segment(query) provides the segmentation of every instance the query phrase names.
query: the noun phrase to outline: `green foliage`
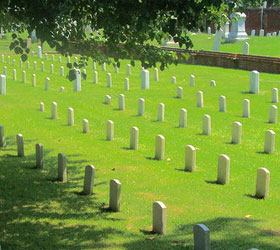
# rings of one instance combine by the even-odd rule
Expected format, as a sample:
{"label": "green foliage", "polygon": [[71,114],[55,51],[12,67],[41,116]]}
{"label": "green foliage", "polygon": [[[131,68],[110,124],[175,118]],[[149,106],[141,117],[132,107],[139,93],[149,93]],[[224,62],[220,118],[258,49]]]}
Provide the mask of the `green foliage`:
{"label": "green foliage", "polygon": [[[84,56],[83,61],[93,58],[97,62],[101,63],[105,62],[109,64],[113,61],[119,63],[120,59],[128,58],[132,60],[138,57],[144,67],[152,67],[158,61],[162,70],[170,65],[177,62],[177,56],[167,51],[161,52],[148,45],[149,41],[155,41],[159,44],[168,37],[172,37],[182,47],[192,48],[192,43],[185,31],[199,28],[203,29],[205,23],[215,22],[219,24],[224,22],[227,14],[235,7],[235,0],[217,0],[213,1],[205,0],[194,1],[188,0],[166,0],[152,1],[148,0],[106,1],[89,0],[77,1],[67,1],[61,0],[53,1],[33,0],[31,5],[29,0],[18,1],[12,0],[0,2],[0,25],[7,30],[12,28],[20,35],[26,28],[30,34],[34,30],[42,43],[47,42],[50,46],[64,55],[78,53]],[[18,39],[22,51],[17,48],[17,53],[22,54],[25,44],[14,34],[13,39]],[[10,46],[15,49],[15,44]],[[74,66],[80,67],[80,64]]]}

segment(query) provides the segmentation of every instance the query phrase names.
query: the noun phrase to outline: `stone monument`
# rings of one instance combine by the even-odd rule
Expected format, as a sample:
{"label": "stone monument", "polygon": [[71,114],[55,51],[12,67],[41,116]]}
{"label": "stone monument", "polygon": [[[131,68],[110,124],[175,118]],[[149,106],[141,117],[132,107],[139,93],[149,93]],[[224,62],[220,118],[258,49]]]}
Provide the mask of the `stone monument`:
{"label": "stone monument", "polygon": [[226,38],[226,42],[231,43],[238,41],[246,40],[248,39],[248,35],[245,30],[245,26],[246,14],[244,13],[237,12],[231,15],[231,19],[232,23],[229,35],[227,39]]}

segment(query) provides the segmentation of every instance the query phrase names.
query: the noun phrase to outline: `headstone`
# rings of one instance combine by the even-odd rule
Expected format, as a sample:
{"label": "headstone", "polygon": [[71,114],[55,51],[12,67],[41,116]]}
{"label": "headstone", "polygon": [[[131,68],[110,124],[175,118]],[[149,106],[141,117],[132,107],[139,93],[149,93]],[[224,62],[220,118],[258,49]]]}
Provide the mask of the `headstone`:
{"label": "headstone", "polygon": [[33,69],[36,70],[37,70],[37,62],[35,60],[33,63]]}
{"label": "headstone", "polygon": [[134,126],[134,127],[131,128],[130,133],[130,149],[135,150],[139,149],[138,148],[139,136],[139,130],[138,128]]}
{"label": "headstone", "polygon": [[60,68],[60,76],[64,76],[64,67],[62,65]]}
{"label": "headstone", "polygon": [[93,187],[95,174],[95,169],[93,165],[89,165],[85,167],[84,183],[83,194],[86,195],[91,195],[93,191]]}
{"label": "headstone", "polygon": [[127,64],[127,69],[126,73],[127,75],[131,75],[132,74],[131,71],[131,65],[129,64]]}
{"label": "headstone", "polygon": [[41,59],[42,59],[42,50],[41,46],[38,46],[38,58]]}
{"label": "headstone", "polygon": [[202,91],[198,91],[196,96],[197,102],[197,107],[204,107],[203,94],[203,92]]}
{"label": "headstone", "polygon": [[129,78],[125,78],[124,85],[124,89],[128,91],[129,89]]}
{"label": "headstone", "polygon": [[21,59],[21,57],[19,61],[20,61],[20,67],[22,68],[23,67],[23,63]]}
{"label": "headstone", "polygon": [[231,30],[229,30],[230,24],[230,23],[231,22],[227,21],[224,27],[223,32],[223,38],[227,39],[229,35],[229,31]]}
{"label": "headstone", "polygon": [[45,60],[48,60],[48,55],[49,54],[45,53]]}
{"label": "headstone", "polygon": [[34,29],[30,34],[31,39],[32,43],[37,43],[38,41],[36,34],[36,32]]}
{"label": "headstone", "polygon": [[187,110],[183,108],[180,109],[179,125],[180,128],[183,128],[187,127]]}
{"label": "headstone", "polygon": [[114,125],[113,121],[109,120],[107,122],[107,131],[106,140],[109,141],[113,141],[114,137]]}
{"label": "headstone", "polygon": [[7,56],[7,64],[10,64],[10,56]]}
{"label": "headstone", "polygon": [[94,71],[93,79],[93,83],[96,84],[98,83],[98,72],[96,71]]}
{"label": "headstone", "polygon": [[75,92],[80,92],[81,90],[81,73],[79,69],[74,69],[76,77],[75,81],[74,79],[73,90]]}
{"label": "headstone", "polygon": [[4,75],[0,75],[0,94],[2,95],[6,95],[6,76]]}
{"label": "headstone", "polygon": [[74,57],[74,62],[77,63],[78,63],[78,58],[76,57]]}
{"label": "headstone", "polygon": [[203,224],[197,224],[193,226],[194,244],[194,250],[210,250],[210,232],[208,228]]}
{"label": "headstone", "polygon": [[68,108],[68,113],[67,117],[68,119],[68,126],[74,126],[74,112],[73,108],[69,107],[71,108]]}
{"label": "headstone", "polygon": [[272,35],[272,37],[276,37],[277,36],[277,32],[273,32]]}
{"label": "headstone", "polygon": [[41,62],[41,72],[44,72],[45,71],[44,66],[44,62]]}
{"label": "headstone", "polygon": [[158,121],[164,121],[165,106],[163,103],[160,103],[158,106]]}
{"label": "headstone", "polygon": [[2,53],[1,58],[1,63],[4,63],[4,55]]}
{"label": "headstone", "polygon": [[63,57],[59,56],[59,63],[62,63],[62,58]]}
{"label": "headstone", "polygon": [[62,182],[66,182],[67,180],[67,174],[66,159],[66,155],[62,153],[59,153],[58,156],[58,181]]}
{"label": "headstone", "polygon": [[247,55],[249,55],[249,43],[247,42],[245,42],[242,47],[242,54]]}
{"label": "headstone", "polygon": [[224,33],[223,30],[220,29],[216,34],[215,36],[214,43],[213,51],[217,51],[216,52],[220,51],[220,47],[222,38]]}
{"label": "headstone", "polygon": [[211,80],[210,85],[210,87],[215,87],[216,85],[216,84],[215,80]]}
{"label": "headstone", "polygon": [[26,63],[26,68],[29,69],[30,69],[30,62],[28,60]]}
{"label": "headstone", "polygon": [[157,68],[154,68],[154,81],[159,81],[159,77],[158,70]]}
{"label": "headstone", "polygon": [[17,134],[16,138],[17,140],[17,151],[18,157],[24,157],[24,142],[22,134]]}
{"label": "headstone", "polygon": [[182,87],[178,87],[177,90],[177,98],[182,99],[183,97],[183,88]]}
{"label": "headstone", "polygon": [[256,197],[261,198],[267,198],[269,194],[270,175],[270,172],[265,168],[258,168],[257,172],[256,187]]}
{"label": "headstone", "polygon": [[187,145],[185,149],[185,171],[192,172],[194,172],[196,167],[196,151],[195,147],[191,145]]}
{"label": "headstone", "polygon": [[278,107],[275,105],[271,105],[270,109],[269,118],[269,123],[277,124],[275,123],[277,123],[278,115]]}
{"label": "headstone", "polygon": [[53,119],[57,119],[58,118],[57,111],[57,103],[56,102],[52,102],[51,109],[51,118]]}
{"label": "headstone", "polygon": [[53,74],[54,72],[54,65],[52,63],[50,66],[50,73]]}
{"label": "headstone", "polygon": [[0,125],[0,147],[5,147],[6,145],[6,141],[4,131],[4,126],[2,125]]}
{"label": "headstone", "polygon": [[[236,12],[232,14],[231,15],[231,21],[232,23],[229,35],[227,39],[226,38],[226,42],[234,42],[242,40],[247,40],[248,38],[248,36],[245,29],[245,25],[246,15],[245,13]],[[237,18],[237,22],[236,20]]]}
{"label": "headstone", "polygon": [[43,112],[45,111],[44,103],[42,102],[40,102],[40,111]]}
{"label": "headstone", "polygon": [[114,72],[117,73],[119,73],[119,67],[116,65],[114,68]]}
{"label": "headstone", "polygon": [[106,64],[105,61],[102,65],[102,71],[106,71]]}
{"label": "headstone", "polygon": [[119,110],[125,110],[125,98],[124,94],[120,94],[119,97]]}
{"label": "headstone", "polygon": [[243,102],[243,117],[246,118],[250,118],[250,101],[248,99],[244,99]]}
{"label": "headstone", "polygon": [[27,38],[26,41],[26,47],[29,48],[33,45],[32,44],[31,38]]}
{"label": "headstone", "polygon": [[155,159],[158,160],[162,160],[164,159],[165,151],[165,137],[161,135],[157,135],[155,141]]}
{"label": "headstone", "polygon": [[278,103],[279,99],[278,101],[278,88],[273,88],[272,91],[272,103]]}
{"label": "headstone", "polygon": [[22,82],[25,83],[26,83],[26,72],[24,70],[22,73]]}
{"label": "headstone", "polygon": [[63,92],[64,91],[64,87],[62,85],[60,88],[60,92]]}
{"label": "headstone", "polygon": [[139,98],[138,103],[138,114],[139,116],[143,116],[145,111],[145,100],[143,98]]}
{"label": "headstone", "polygon": [[219,97],[219,112],[226,112],[226,97],[222,95],[222,96]]}
{"label": "headstone", "polygon": [[32,53],[32,57],[36,56],[35,55],[35,52],[34,51],[30,52]]}
{"label": "headstone", "polygon": [[250,93],[257,94],[259,93],[259,72],[255,70],[253,71],[251,71],[250,76]]}
{"label": "headstone", "polygon": [[176,82],[176,77],[174,76],[172,76],[171,81],[171,83],[175,84]]}
{"label": "headstone", "polygon": [[278,32],[278,37],[280,37],[280,29]]}
{"label": "headstone", "polygon": [[48,91],[49,89],[50,78],[48,77],[46,77],[45,82],[45,90]]}
{"label": "headstone", "polygon": [[254,37],[255,35],[255,30],[253,28],[251,31],[251,36]]}
{"label": "headstone", "polygon": [[241,144],[242,128],[242,124],[239,122],[234,122],[232,125],[232,144]]}
{"label": "headstone", "polygon": [[83,133],[89,133],[89,123],[87,119],[83,119]]}
{"label": "headstone", "polygon": [[149,71],[147,70],[143,70],[141,73],[141,88],[142,90],[149,89]]}
{"label": "headstone", "polygon": [[267,37],[271,37],[271,33],[267,33],[266,36]]}
{"label": "headstone", "polygon": [[210,116],[206,114],[207,115],[203,115],[202,122],[202,134],[205,135],[210,136],[211,134],[211,118]]}
{"label": "headstone", "polygon": [[32,74],[32,87],[36,87],[36,74]]}
{"label": "headstone", "polygon": [[116,179],[112,179],[114,180],[110,180],[110,192],[109,207],[111,211],[115,212],[119,212],[120,210],[120,203],[121,187],[121,183]]}
{"label": "headstone", "polygon": [[13,80],[16,80],[16,69],[13,69]]}
{"label": "headstone", "polygon": [[107,73],[107,86],[108,88],[112,88],[112,80],[111,73]]}
{"label": "headstone", "polygon": [[264,37],[264,30],[262,29],[260,29],[259,34],[260,37]]}
{"label": "headstone", "polygon": [[13,60],[13,66],[17,65],[16,64],[16,60],[14,58]]}
{"label": "headstone", "polygon": [[96,70],[96,62],[94,61],[92,61],[92,69],[95,70]]}
{"label": "headstone", "polygon": [[36,144],[35,146],[36,152],[36,168],[42,168],[44,167],[43,154],[43,145],[39,143],[40,144]]}
{"label": "headstone", "polygon": [[71,59],[70,56],[67,56],[67,63],[71,63]]}
{"label": "headstone", "polygon": [[276,135],[274,131],[272,130],[267,130],[265,133],[265,139],[264,148],[264,152],[267,154],[272,154],[274,152],[275,146],[275,137]]}
{"label": "headstone", "polygon": [[211,27],[207,27],[207,31],[208,35],[211,35],[212,34],[211,29]]}
{"label": "headstone", "polygon": [[153,203],[153,225],[152,230],[154,233],[161,234],[165,234],[166,232],[166,208],[165,204],[160,201],[157,201]]}
{"label": "headstone", "polygon": [[230,159],[227,155],[221,154],[218,158],[218,162],[217,179],[217,183],[220,184],[224,185],[229,184],[230,168]]}
{"label": "headstone", "polygon": [[110,95],[106,95],[105,98],[105,104],[109,104],[107,105],[111,104],[111,96]]}
{"label": "headstone", "polygon": [[3,68],[3,76],[4,74],[7,78],[7,67],[5,65]]}

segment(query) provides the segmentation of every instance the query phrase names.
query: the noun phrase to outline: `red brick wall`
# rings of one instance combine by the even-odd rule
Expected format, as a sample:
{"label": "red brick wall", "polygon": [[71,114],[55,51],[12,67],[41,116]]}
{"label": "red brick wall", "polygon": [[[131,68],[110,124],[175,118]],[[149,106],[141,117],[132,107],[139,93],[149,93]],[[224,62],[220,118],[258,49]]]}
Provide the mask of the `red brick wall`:
{"label": "red brick wall", "polygon": [[[265,30],[265,34],[268,32],[278,32],[280,29],[280,8],[272,8],[270,9],[268,8],[263,10],[263,29]],[[247,15],[246,20],[246,30],[249,35],[251,31],[253,29],[255,29],[256,30],[256,34],[259,34],[259,30],[261,29],[261,9],[257,8],[251,8],[253,9],[249,9],[244,13]]]}

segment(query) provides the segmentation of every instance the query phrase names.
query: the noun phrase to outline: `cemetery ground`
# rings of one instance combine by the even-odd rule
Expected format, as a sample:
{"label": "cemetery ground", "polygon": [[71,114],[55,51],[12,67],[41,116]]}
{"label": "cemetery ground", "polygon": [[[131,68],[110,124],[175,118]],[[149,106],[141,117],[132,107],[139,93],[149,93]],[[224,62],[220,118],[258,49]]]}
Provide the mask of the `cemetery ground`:
{"label": "cemetery ground", "polygon": [[[220,48],[220,52],[224,52],[242,54],[242,47],[245,42],[248,42],[250,46],[250,50],[249,55],[265,56],[274,57],[280,57],[279,42],[280,37],[269,37],[249,36],[247,40],[234,43],[225,43],[225,39],[223,39]],[[192,49],[197,50],[201,50],[212,51],[213,49],[215,36],[214,34],[210,35],[203,33],[204,34],[194,33],[196,34],[188,33],[192,41],[194,46]],[[177,48],[179,46],[173,45]]]}
{"label": "cemetery ground", "polygon": [[[73,92],[73,84],[59,74],[60,65],[66,66],[66,58],[59,64],[57,54],[53,63],[50,54],[47,60],[29,56],[30,69],[19,66],[19,57],[11,54],[10,65],[6,61],[9,50],[2,50],[0,54],[5,54],[5,62],[0,64],[0,70],[7,66],[7,94],[0,96],[0,118],[5,131],[7,146],[0,151],[0,224],[2,249],[177,249],[193,249],[193,224],[203,223],[210,229],[211,249],[239,250],[253,248],[274,250],[279,249],[280,232],[279,207],[280,203],[279,184],[280,129],[278,124],[268,123],[270,105],[280,105],[271,103],[271,90],[280,84],[279,75],[260,73],[260,94],[249,94],[249,72],[211,67],[184,65],[172,66],[167,70],[159,72],[159,81],[153,81],[153,69],[150,69],[150,90],[140,90],[140,62],[132,69],[132,75],[126,75],[126,61],[122,61],[119,74],[115,73],[112,65],[107,65],[106,73],[97,65],[98,83],[93,85],[93,71],[91,61],[87,68],[87,80],[82,81],[82,92]],[[154,201],[161,201],[167,206],[167,226],[165,235],[152,234],[152,205]],[[255,199],[256,175],[259,167],[266,167],[271,173],[269,196],[265,199]],[[108,212],[109,184],[110,179],[118,179],[122,184],[120,213]],[[228,185],[216,185],[218,157],[221,153],[230,156],[230,180]],[[79,195],[83,188],[84,168],[90,164],[94,165],[96,171],[93,194],[89,196]],[[186,145],[193,145],[197,151],[197,169],[192,173],[184,171]],[[67,158],[67,183],[57,182],[57,153],[64,153]],[[264,154],[264,133],[271,128],[276,134],[276,147],[274,154]],[[161,161],[155,160],[155,138],[159,133],[166,138],[165,158]],[[232,123],[236,121],[242,122],[242,144],[231,144]],[[44,169],[35,169],[35,143],[42,143],[44,148]],[[139,127],[139,150],[129,150],[129,133],[132,126]],[[210,136],[202,135],[202,117],[205,113],[211,116],[212,131]],[[17,157],[16,136],[19,132],[24,136],[25,157]],[[115,137],[113,141],[106,141],[106,120],[114,121]],[[242,117],[242,99],[249,99],[251,103],[251,118]],[[180,108],[187,108],[187,128],[178,128]],[[70,106],[74,109],[75,126],[67,126],[67,110]],[[157,121],[158,103],[165,103],[165,121]],[[196,108],[196,94],[199,90],[204,92],[204,108]],[[219,112],[218,98],[222,95],[226,96],[227,112]],[[145,98],[145,116],[138,116],[138,98]],[[51,104],[55,101],[58,107],[58,120],[51,119]],[[86,134],[82,132],[82,119],[89,119],[90,132]],[[125,110],[119,110],[118,99],[120,94],[125,94]],[[109,71],[112,75],[112,88],[107,88],[106,75]],[[183,87],[183,99],[176,98],[178,86]],[[195,87],[189,86],[189,78],[191,74],[195,75]],[[110,105],[104,104],[105,95],[110,95],[113,101]],[[45,77],[51,78],[49,90],[45,91]],[[128,76],[130,84],[129,90],[124,90],[124,80]],[[39,112],[40,101],[45,103],[45,112]],[[36,74],[36,87],[32,87],[32,73]],[[40,71],[40,61],[45,62],[45,72]],[[17,70],[17,81],[12,78],[12,69]],[[22,83],[22,70],[26,71],[26,83]],[[210,87],[210,80],[216,80],[216,87]],[[54,64],[54,74],[50,74],[50,64]],[[171,76],[176,76],[176,84],[171,83]],[[33,61],[37,61],[37,70],[33,70]],[[12,59],[16,59],[16,66],[12,65]],[[60,92],[61,85],[66,89]]]}

